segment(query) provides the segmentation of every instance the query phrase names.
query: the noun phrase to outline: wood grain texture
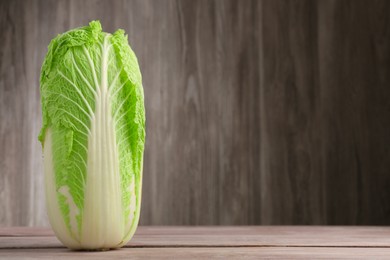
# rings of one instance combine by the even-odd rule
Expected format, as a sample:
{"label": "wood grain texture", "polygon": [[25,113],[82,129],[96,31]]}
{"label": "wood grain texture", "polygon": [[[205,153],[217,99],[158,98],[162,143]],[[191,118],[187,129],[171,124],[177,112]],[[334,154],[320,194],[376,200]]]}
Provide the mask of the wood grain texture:
{"label": "wood grain texture", "polygon": [[[320,67],[322,99],[321,103],[326,104],[322,107],[324,139],[329,141],[322,144],[323,166],[325,174],[326,206],[327,223],[334,224],[350,223],[355,224],[373,223],[380,224],[389,224],[390,208],[388,201],[390,194],[390,148],[390,138],[388,134],[390,127],[390,44],[390,21],[387,14],[390,10],[390,3],[386,1],[374,1],[372,5],[366,5],[364,0],[359,2],[348,1],[334,1],[326,4],[322,3],[319,7],[326,10],[320,17],[321,22],[319,48],[327,51],[322,52],[320,58],[323,62]],[[327,30],[328,26],[334,30]]]}
{"label": "wood grain texture", "polygon": [[15,0],[0,2],[0,134],[0,226],[43,226],[48,224],[45,212],[41,148],[37,138],[41,122],[39,98],[39,70],[50,40],[59,33],[86,24],[93,19],[101,20],[104,30],[110,32],[122,27],[129,35],[129,41],[138,57],[143,75],[147,122],[147,139],[144,163],[144,177],[141,224],[169,225],[290,224],[390,224],[390,100],[390,2],[384,0],[370,1],[335,1],[231,0],[125,1],[82,0],[76,1]]}
{"label": "wood grain texture", "polygon": [[100,252],[73,252],[63,248],[57,249],[36,249],[0,250],[0,258],[7,259],[67,259],[71,258],[84,259],[136,259],[328,259],[368,259],[387,260],[390,255],[390,248],[293,248],[265,248],[129,248],[112,251]]}
{"label": "wood grain texture", "polygon": [[268,223],[333,224],[374,224],[389,223],[389,207],[387,199],[390,195],[389,152],[390,139],[387,133],[390,128],[390,91],[389,20],[386,15],[390,10],[389,2],[376,1],[368,5],[366,1],[265,1],[263,7],[263,20],[264,58],[263,99],[264,146],[262,171],[265,175],[266,186],[273,191],[267,192],[262,209],[262,222]]}
{"label": "wood grain texture", "polygon": [[53,235],[49,229],[15,228],[0,228],[0,258],[15,259],[26,259],[57,258],[61,259],[75,257],[82,259],[132,258],[141,259],[212,259],[216,258],[229,259],[243,258],[248,259],[335,259],[386,259],[390,256],[389,227],[338,227],[276,226],[216,227],[149,227],[141,226],[137,231],[133,239],[122,249],[103,252],[76,252],[66,249]]}
{"label": "wood grain texture", "polygon": [[390,249],[388,248],[300,248],[274,248],[269,248],[130,248],[122,249],[114,251],[98,252],[74,252],[64,249],[32,249],[10,250],[0,250],[0,258],[9,259],[67,259],[71,258],[84,259],[125,259],[129,258],[136,259],[365,259],[370,259],[387,260],[390,255]]}
{"label": "wood grain texture", "polygon": [[[200,226],[194,227],[162,226],[140,226],[132,239],[125,247],[198,247],[268,247],[272,246],[283,247],[362,247],[366,248],[375,247],[390,247],[390,227],[376,226],[378,227],[367,226],[357,227],[335,226],[331,227],[327,226],[217,226]],[[0,249],[33,248],[57,248],[64,247],[54,236],[53,230],[40,228],[10,227],[8,228],[0,228]]]}

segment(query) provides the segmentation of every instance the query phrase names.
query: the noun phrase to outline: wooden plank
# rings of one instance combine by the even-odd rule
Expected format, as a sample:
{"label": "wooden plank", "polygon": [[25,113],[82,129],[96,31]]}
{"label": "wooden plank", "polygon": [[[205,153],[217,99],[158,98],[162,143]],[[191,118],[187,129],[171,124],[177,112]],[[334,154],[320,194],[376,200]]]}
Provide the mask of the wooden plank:
{"label": "wooden plank", "polygon": [[0,237],[15,237],[42,236],[54,236],[54,233],[51,228],[43,227],[0,227]]}
{"label": "wooden plank", "polygon": [[264,192],[261,214],[263,223],[270,224],[321,224],[326,222],[323,182],[324,173],[322,163],[321,152],[318,148],[322,133],[320,125],[322,119],[318,114],[321,105],[319,101],[320,93],[318,78],[318,66],[320,62],[316,54],[318,50],[317,27],[317,1],[265,1],[262,6],[263,48],[262,54],[263,82],[261,100],[261,116],[262,141],[261,145],[262,163],[262,188],[269,192]]}
{"label": "wooden plank", "polygon": [[[274,226],[270,227],[139,227],[134,237],[126,247],[232,247],[236,246],[240,247],[267,246],[292,247],[374,247],[390,247],[390,227],[306,227],[284,226]],[[2,229],[0,232],[0,248],[44,248],[63,247],[61,243],[54,237],[52,231],[41,229],[37,230],[31,229],[27,229],[23,232],[19,229],[19,235],[15,235],[10,228],[6,230]]]}
{"label": "wooden plank", "polygon": [[[256,224],[260,222],[260,180],[258,155],[260,146],[258,113],[259,107],[259,48],[260,41],[259,1],[219,1],[170,1],[168,4],[156,1],[138,5],[144,17],[134,14],[133,21],[142,26],[143,33],[139,28],[131,28],[141,36],[135,38],[134,45],[141,61],[145,82],[145,96],[147,101],[148,135],[145,159],[145,196],[141,220],[143,224],[171,225],[234,224]],[[130,9],[132,4],[128,1],[126,7]],[[153,47],[147,44],[153,42]]]}
{"label": "wooden plank", "polygon": [[390,249],[385,248],[272,248],[266,247],[264,248],[128,248],[117,250],[101,252],[75,252],[65,249],[36,249],[0,250],[0,258],[13,259],[67,259],[71,258],[84,259],[112,259],[116,258],[137,259],[227,259],[257,259],[261,258],[274,259],[389,259],[390,255]]}
{"label": "wooden plank", "polygon": [[[0,1],[0,39],[2,43],[0,47],[0,167],[0,225],[23,225],[27,226],[36,225],[43,225],[47,223],[45,214],[41,148],[37,138],[41,123],[39,89],[38,85],[40,69],[44,48],[37,48],[48,36],[38,37],[37,30],[46,28],[39,25],[38,20],[43,18],[39,13],[38,2],[26,1]],[[62,23],[60,15],[57,22]],[[53,9],[54,16],[57,14]]]}
{"label": "wooden plank", "polygon": [[317,148],[317,154],[321,154],[321,163],[324,174],[323,185],[324,199],[326,203],[326,224],[365,224],[386,225],[390,223],[389,213],[390,205],[386,198],[390,198],[390,161],[383,158],[390,158],[390,135],[386,134],[390,128],[390,87],[390,36],[388,15],[390,11],[390,1],[376,1],[369,5],[364,1],[355,1],[351,0],[343,1],[318,1],[318,45],[320,96],[321,107],[318,117],[322,118],[317,130],[322,133],[316,137],[321,139]]}
{"label": "wooden plank", "polygon": [[369,5],[364,1],[302,1],[264,0],[262,6],[262,68],[261,123],[262,143],[261,156],[262,194],[261,215],[263,224],[386,224],[390,223],[389,210],[390,182],[390,161],[383,158],[390,158],[390,135],[386,134],[390,128],[390,60],[389,1],[376,1]]}

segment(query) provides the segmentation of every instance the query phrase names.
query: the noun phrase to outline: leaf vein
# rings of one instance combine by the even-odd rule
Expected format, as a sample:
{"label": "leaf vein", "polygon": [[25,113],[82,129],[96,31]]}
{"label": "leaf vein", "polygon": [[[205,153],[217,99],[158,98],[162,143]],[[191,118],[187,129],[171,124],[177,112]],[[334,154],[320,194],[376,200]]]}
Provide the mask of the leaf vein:
{"label": "leaf vein", "polygon": [[92,121],[92,116],[94,115],[91,115],[84,110],[78,103],[66,96],[64,94],[51,91],[47,91],[48,93],[52,93],[53,94],[58,95],[66,99],[76,105],[84,114],[85,115]]}
{"label": "leaf vein", "polygon": [[86,99],[82,93],[76,85],[60,71],[58,69],[58,73],[74,87],[76,91],[80,96],[89,110],[92,115],[93,113],[93,111],[91,107]]}

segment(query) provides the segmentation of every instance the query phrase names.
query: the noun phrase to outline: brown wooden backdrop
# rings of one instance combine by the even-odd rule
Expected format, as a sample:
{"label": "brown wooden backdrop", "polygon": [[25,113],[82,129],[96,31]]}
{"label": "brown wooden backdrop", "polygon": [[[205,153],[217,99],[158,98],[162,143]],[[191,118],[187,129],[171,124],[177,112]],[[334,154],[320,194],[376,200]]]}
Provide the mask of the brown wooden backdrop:
{"label": "brown wooden backdrop", "polygon": [[70,1],[13,1],[0,0],[0,225],[47,225],[44,200],[41,148],[37,138],[40,126],[39,79],[40,66],[51,38],[71,28],[86,24],[93,19],[99,19],[108,33],[120,27],[128,31],[130,43],[138,56],[143,74],[147,114],[147,142],[145,155],[143,199],[141,224],[390,224],[390,1],[303,1],[266,0],[262,1],[209,0],[121,1],[74,0]]}

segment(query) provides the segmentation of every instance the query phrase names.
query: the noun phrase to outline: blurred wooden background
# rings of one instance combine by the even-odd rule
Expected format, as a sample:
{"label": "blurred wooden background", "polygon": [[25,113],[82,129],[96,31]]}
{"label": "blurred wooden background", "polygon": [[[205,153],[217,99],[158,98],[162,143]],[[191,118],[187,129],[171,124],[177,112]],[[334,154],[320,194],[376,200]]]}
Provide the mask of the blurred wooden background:
{"label": "blurred wooden background", "polygon": [[129,40],[138,57],[143,75],[147,114],[147,142],[144,163],[144,179],[141,224],[378,224],[390,224],[390,1],[339,1],[335,0],[301,1],[267,0],[262,1],[236,0],[97,1],[89,0],[58,1],[2,0],[0,4],[0,226],[24,225],[39,226],[48,224],[45,211],[41,148],[37,138],[41,123],[38,80],[41,64],[50,40],[58,34],[96,19],[101,20],[104,30],[110,32],[122,27],[129,35]]}

